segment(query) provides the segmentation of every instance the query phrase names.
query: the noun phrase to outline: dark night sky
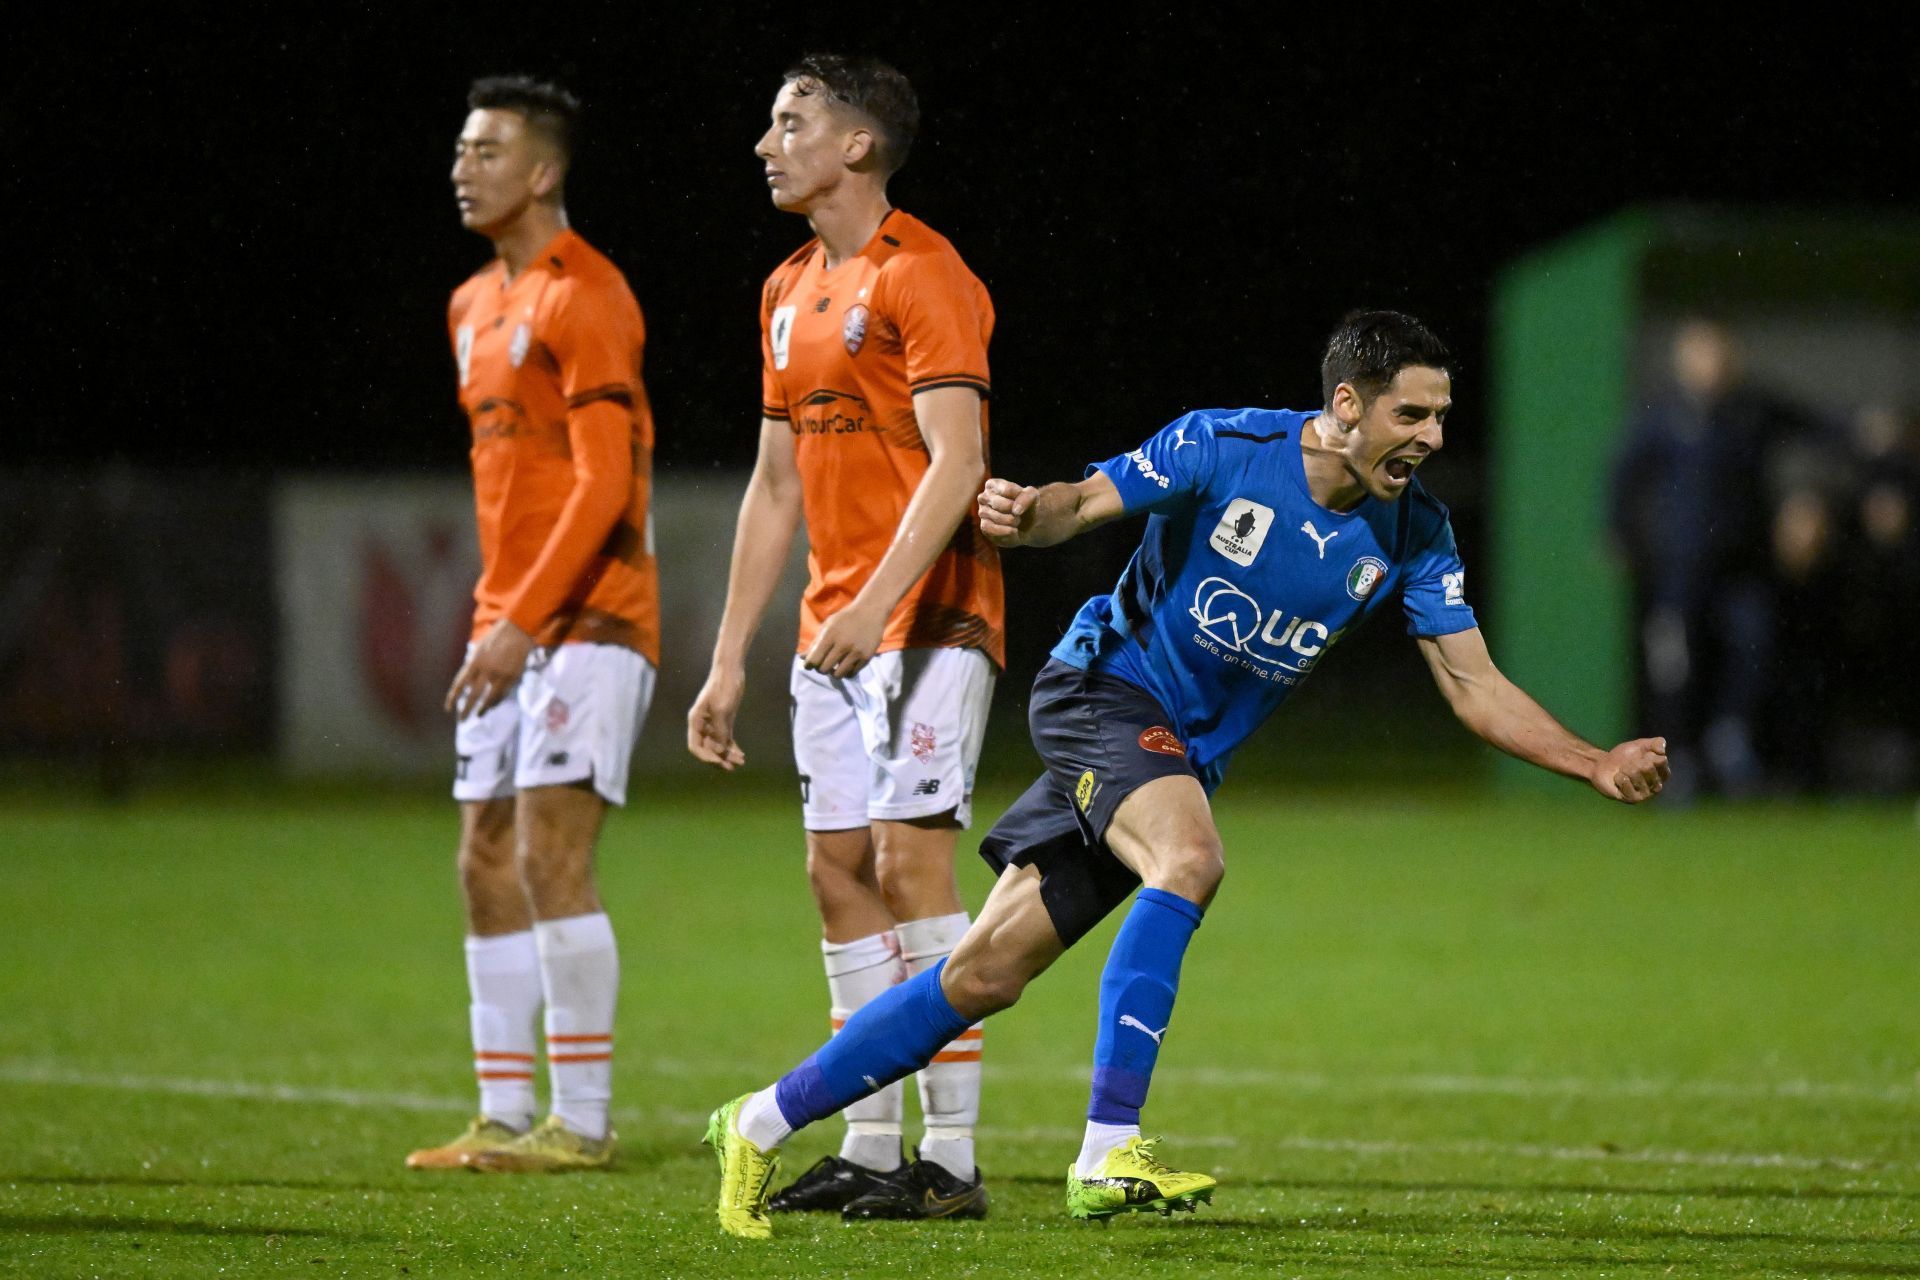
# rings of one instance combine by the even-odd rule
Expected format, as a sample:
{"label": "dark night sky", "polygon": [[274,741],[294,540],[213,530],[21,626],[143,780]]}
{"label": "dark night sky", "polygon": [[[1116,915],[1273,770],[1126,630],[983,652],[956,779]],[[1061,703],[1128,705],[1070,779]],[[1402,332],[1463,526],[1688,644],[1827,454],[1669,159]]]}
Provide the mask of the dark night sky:
{"label": "dark night sky", "polygon": [[1501,263],[1628,202],[1680,198],[1846,207],[1920,207],[1920,181],[1909,158],[1920,80],[1886,31],[1647,25],[1579,15],[1391,24],[1337,6],[1302,17],[1280,5],[1043,23],[960,6],[875,21],[871,5],[801,21],[745,6],[707,6],[692,18],[635,5],[491,24],[469,6],[436,17],[220,20],[104,24],[19,70],[0,127],[27,224],[16,238],[10,403],[16,459],[73,464],[115,453],[142,465],[459,468],[465,448],[441,319],[446,294],[488,251],[456,223],[445,173],[468,79],[516,67],[564,77],[593,113],[569,193],[574,224],[626,269],[650,319],[649,369],[664,468],[747,464],[755,435],[756,285],[807,231],[769,208],[751,149],[787,58],[810,46],[881,52],[917,82],[927,125],[894,198],[948,234],[995,294],[995,458],[1004,474],[1048,479],[1132,442],[1188,406],[1312,399],[1318,346],[1331,321],[1352,304],[1395,305],[1429,318],[1464,356],[1451,448],[1464,485],[1479,447],[1488,288]]}
{"label": "dark night sky", "polygon": [[[1459,354],[1447,450],[1424,474],[1453,512],[1470,563],[1500,553],[1483,504],[1489,293],[1503,263],[1629,204],[1667,199],[1841,210],[1920,210],[1913,151],[1920,73],[1893,31],[1823,11],[1818,25],[1733,27],[1621,17],[1619,7],[1532,7],[1513,19],[1435,10],[1419,23],[1354,6],[1089,7],[1048,19],[985,7],[676,7],[629,5],[316,11],[172,8],[132,26],[77,8],[14,57],[0,118],[14,228],[4,402],[15,464],[82,470],[116,458],[147,468],[465,473],[466,425],[456,408],[443,319],[446,296],[490,251],[458,225],[446,174],[470,79],[519,68],[564,79],[586,100],[589,116],[568,194],[573,223],[626,270],[650,320],[648,363],[662,477],[750,465],[757,432],[757,288],[808,231],[770,207],[752,148],[789,59],[815,47],[877,53],[901,65],[919,88],[926,121],[893,196],[953,240],[995,298],[993,456],[997,473],[1034,482],[1074,476],[1190,407],[1313,402],[1324,334],[1353,305],[1394,306],[1424,316]],[[1063,557],[1009,558],[1009,594],[1037,612],[1015,629],[1010,669],[1031,672],[1074,603],[1111,582],[1132,541],[1121,532]],[[1344,699],[1352,688],[1414,689],[1418,665],[1388,626],[1362,637],[1350,687],[1326,676],[1307,697]],[[713,537],[726,538],[732,511],[715,511]]]}

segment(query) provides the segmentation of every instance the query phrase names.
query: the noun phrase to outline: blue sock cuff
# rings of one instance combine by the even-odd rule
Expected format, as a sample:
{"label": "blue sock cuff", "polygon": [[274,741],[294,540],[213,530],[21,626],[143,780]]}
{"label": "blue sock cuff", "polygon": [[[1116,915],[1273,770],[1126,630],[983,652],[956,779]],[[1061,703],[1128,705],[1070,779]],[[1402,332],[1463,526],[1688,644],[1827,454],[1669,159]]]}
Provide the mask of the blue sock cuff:
{"label": "blue sock cuff", "polygon": [[945,959],[930,969],[881,993],[848,1019],[840,1031],[807,1060],[779,1079],[774,1098],[786,1122],[795,1130],[835,1112],[926,1065],[948,1043],[972,1024],[948,1002],[940,986]]}
{"label": "blue sock cuff", "polygon": [[945,996],[941,980],[948,957],[942,957],[927,973],[930,977],[924,993],[924,1009],[928,1024],[939,1034],[944,1032],[943,1044],[972,1025],[971,1021],[959,1013]]}
{"label": "blue sock cuff", "polygon": [[1201,924],[1204,913],[1204,908],[1174,893],[1149,887],[1141,889],[1137,896],[1140,902],[1151,902],[1174,911],[1187,919],[1195,929]]}

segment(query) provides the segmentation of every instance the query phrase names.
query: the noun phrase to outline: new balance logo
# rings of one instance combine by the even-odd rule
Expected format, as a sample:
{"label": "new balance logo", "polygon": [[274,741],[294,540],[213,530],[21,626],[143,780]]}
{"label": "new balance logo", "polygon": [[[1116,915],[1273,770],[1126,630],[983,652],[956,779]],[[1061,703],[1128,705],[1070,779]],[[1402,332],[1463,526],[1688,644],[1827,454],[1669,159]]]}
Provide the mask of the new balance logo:
{"label": "new balance logo", "polygon": [[1309,535],[1317,543],[1320,559],[1324,559],[1327,543],[1338,536],[1338,530],[1329,533],[1322,537],[1315,528],[1312,522],[1308,521],[1301,526],[1301,531]]}
{"label": "new balance logo", "polygon": [[569,752],[563,751],[550,753],[546,760],[546,764],[550,767],[558,767],[565,766],[570,758]]}
{"label": "new balance logo", "polygon": [[913,796],[930,796],[938,794],[941,783],[941,779],[924,779],[917,783],[912,792]]}
{"label": "new balance logo", "polygon": [[1156,1032],[1130,1014],[1123,1014],[1118,1021],[1121,1026],[1131,1027],[1145,1033],[1158,1045],[1161,1041],[1167,1028],[1163,1027],[1160,1031]]}

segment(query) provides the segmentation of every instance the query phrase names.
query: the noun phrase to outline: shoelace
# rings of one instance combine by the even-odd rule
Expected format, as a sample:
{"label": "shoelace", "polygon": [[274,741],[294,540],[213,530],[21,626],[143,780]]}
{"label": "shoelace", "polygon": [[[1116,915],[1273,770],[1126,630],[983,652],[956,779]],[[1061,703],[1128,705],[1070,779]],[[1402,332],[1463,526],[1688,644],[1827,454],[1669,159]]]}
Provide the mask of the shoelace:
{"label": "shoelace", "polygon": [[1151,1149],[1161,1140],[1156,1138],[1138,1140],[1133,1149],[1133,1154],[1143,1169],[1153,1174],[1173,1174],[1175,1170],[1161,1162],[1151,1154]]}

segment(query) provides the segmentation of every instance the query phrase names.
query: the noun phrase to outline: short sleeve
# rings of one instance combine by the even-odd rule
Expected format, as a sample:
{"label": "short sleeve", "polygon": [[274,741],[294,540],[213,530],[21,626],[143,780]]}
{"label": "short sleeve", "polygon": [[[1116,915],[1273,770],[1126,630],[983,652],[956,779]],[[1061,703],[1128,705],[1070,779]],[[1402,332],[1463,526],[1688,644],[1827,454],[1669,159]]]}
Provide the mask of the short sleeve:
{"label": "short sleeve", "polygon": [[760,311],[762,374],[762,391],[761,412],[763,417],[781,421],[789,421],[790,411],[775,356],[774,327],[777,322],[790,330],[793,317],[791,308],[786,308],[784,316],[779,315],[777,307],[783,277],[777,273],[767,282]]}
{"label": "short sleeve", "polygon": [[541,336],[557,367],[560,389],[570,409],[605,400],[633,407],[639,385],[644,333],[637,306],[613,290],[584,287],[577,282],[560,297]]}
{"label": "short sleeve", "polygon": [[1088,467],[1087,476],[1101,471],[1114,483],[1128,514],[1163,509],[1204,492],[1212,474],[1217,454],[1214,417],[1197,411],[1178,418],[1134,450]]}
{"label": "short sleeve", "polygon": [[1409,634],[1417,636],[1439,636],[1469,630],[1479,625],[1465,597],[1465,568],[1458,553],[1450,522],[1442,515],[1433,537],[1408,563],[1402,591],[1403,608],[1407,617]]}
{"label": "short sleeve", "polygon": [[986,342],[992,319],[984,290],[950,254],[926,252],[903,255],[888,263],[885,269],[884,311],[900,336],[910,394],[950,386],[971,387],[984,398],[991,394]]}

